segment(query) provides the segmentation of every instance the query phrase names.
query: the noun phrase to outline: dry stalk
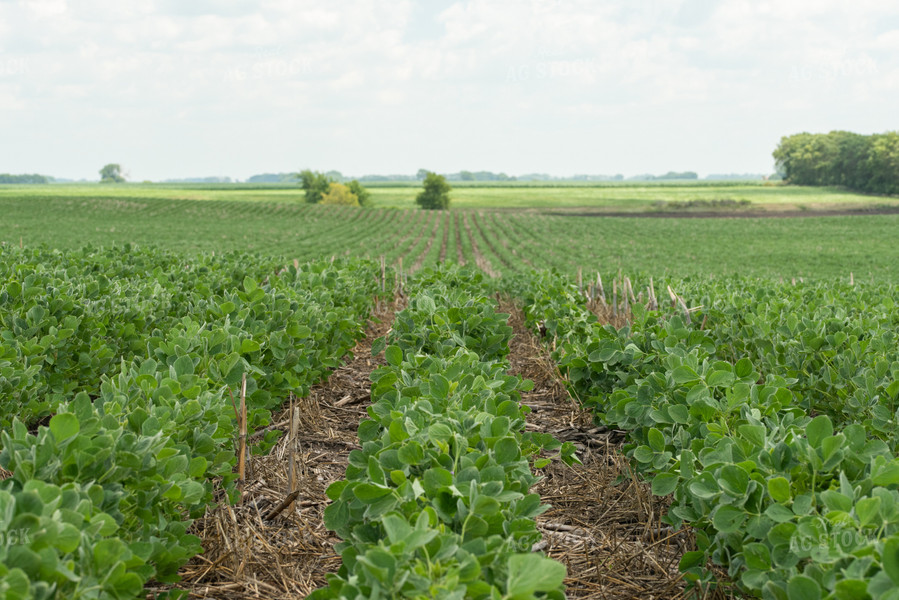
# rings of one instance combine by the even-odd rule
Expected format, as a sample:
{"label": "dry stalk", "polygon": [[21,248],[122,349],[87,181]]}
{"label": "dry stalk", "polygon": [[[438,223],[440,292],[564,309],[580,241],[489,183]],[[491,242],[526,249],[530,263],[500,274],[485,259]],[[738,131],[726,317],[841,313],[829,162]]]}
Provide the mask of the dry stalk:
{"label": "dry stalk", "polygon": [[238,470],[239,480],[241,483],[245,482],[246,468],[247,444],[247,419],[246,396],[246,375],[244,372],[241,385],[240,404],[239,433]]}

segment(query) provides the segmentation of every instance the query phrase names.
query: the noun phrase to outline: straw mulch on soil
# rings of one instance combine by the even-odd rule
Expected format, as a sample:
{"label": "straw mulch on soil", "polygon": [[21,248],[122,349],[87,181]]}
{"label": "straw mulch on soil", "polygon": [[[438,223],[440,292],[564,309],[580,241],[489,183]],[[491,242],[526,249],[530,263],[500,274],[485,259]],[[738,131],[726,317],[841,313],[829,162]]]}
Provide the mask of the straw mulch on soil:
{"label": "straw mulch on soil", "polygon": [[[353,351],[354,358],[333,372],[327,381],[313,388],[309,397],[295,401],[296,414],[295,437],[290,436],[290,408],[286,409],[272,421],[285,433],[267,456],[253,456],[240,504],[230,506],[225,502],[194,523],[193,532],[201,538],[204,550],[181,570],[182,580],[175,587],[189,592],[191,598],[241,599],[254,598],[302,598],[326,583],[325,575],[340,568],[340,559],[332,548],[339,540],[324,527],[322,515],[328,501],[325,491],[329,484],[344,477],[349,451],[358,447],[357,428],[369,399],[371,371],[383,363],[382,357],[371,357],[371,343],[390,329],[396,305],[383,307],[370,324],[366,336]],[[292,505],[273,516],[290,494],[289,478],[291,454],[294,459],[298,495]]]}
{"label": "straw mulch on soil", "polygon": [[[326,583],[326,575],[340,568],[340,560],[332,548],[339,540],[323,526],[322,514],[329,501],[324,493],[329,484],[344,477],[349,451],[359,446],[355,432],[369,402],[370,372],[383,363],[382,357],[370,357],[371,342],[387,333],[398,306],[385,307],[369,327],[367,338],[354,349],[354,359],[332,373],[328,381],[314,388],[308,398],[296,400],[292,437],[289,407],[273,421],[285,433],[268,456],[253,456],[241,502],[233,507],[224,502],[195,523],[192,531],[202,539],[204,553],[185,565],[177,588],[189,591],[190,598],[245,599],[302,598]],[[521,311],[505,301],[500,310],[509,313],[516,334],[511,344],[511,373],[533,380],[535,387],[522,398],[533,411],[528,417],[528,429],[547,432],[576,445],[582,465],[568,467],[556,461],[541,471],[544,478],[534,489],[552,508],[537,519],[544,538],[538,548],[567,566],[569,598],[685,598],[685,586],[677,570],[681,555],[694,547],[689,531],[671,532],[659,521],[666,509],[666,501],[652,496],[648,485],[635,478],[625,457],[618,451],[625,433],[595,426],[590,415],[572,402],[544,345],[525,328]],[[298,495],[289,507],[291,455]],[[148,588],[149,596],[165,587]]]}
{"label": "straw mulch on soil", "polygon": [[[628,460],[620,451],[626,433],[594,425],[592,415],[578,406],[566,392],[561,376],[544,344],[526,328],[522,312],[511,303],[503,302],[500,310],[511,314],[510,322],[516,334],[511,344],[511,373],[534,381],[534,390],[523,394],[523,402],[534,410],[527,418],[529,429],[549,433],[561,441],[571,441],[577,448],[577,455],[583,464],[569,467],[556,460],[542,471],[543,479],[534,489],[551,508],[536,519],[545,539],[538,545],[549,556],[565,564],[568,570],[567,594],[570,599],[672,599],[692,597],[696,592],[688,592],[677,567],[684,552],[696,549],[689,530],[674,532],[660,520],[667,510],[668,502],[651,494],[650,485],[638,479],[630,468]],[[719,591],[705,597],[722,598],[727,596]]]}

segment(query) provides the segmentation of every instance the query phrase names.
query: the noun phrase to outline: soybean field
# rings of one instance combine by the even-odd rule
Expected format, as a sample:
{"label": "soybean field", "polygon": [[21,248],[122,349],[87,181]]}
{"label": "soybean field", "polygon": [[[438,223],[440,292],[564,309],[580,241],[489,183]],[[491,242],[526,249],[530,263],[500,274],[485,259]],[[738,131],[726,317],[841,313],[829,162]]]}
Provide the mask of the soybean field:
{"label": "soybean field", "polygon": [[640,272],[678,276],[743,274],[798,278],[860,277],[880,281],[899,280],[899,246],[896,235],[899,214],[858,214],[848,216],[756,217],[675,218],[612,216],[561,211],[464,209],[433,212],[416,210],[312,206],[302,203],[214,201],[136,197],[88,198],[54,197],[0,197],[3,220],[0,243],[33,247],[43,244],[58,248],[79,248],[87,244],[102,246],[129,243],[193,252],[241,251],[304,261],[335,256],[381,258],[407,272],[443,261],[475,265],[493,276],[551,267],[572,275],[579,268],[589,272]]}
{"label": "soybean field", "polygon": [[0,197],[0,598],[466,598],[481,599],[646,598],[896,599],[899,586],[899,256],[896,214],[778,217],[751,215],[612,216],[588,210],[460,208],[447,211],[311,206],[298,201],[63,196]]}

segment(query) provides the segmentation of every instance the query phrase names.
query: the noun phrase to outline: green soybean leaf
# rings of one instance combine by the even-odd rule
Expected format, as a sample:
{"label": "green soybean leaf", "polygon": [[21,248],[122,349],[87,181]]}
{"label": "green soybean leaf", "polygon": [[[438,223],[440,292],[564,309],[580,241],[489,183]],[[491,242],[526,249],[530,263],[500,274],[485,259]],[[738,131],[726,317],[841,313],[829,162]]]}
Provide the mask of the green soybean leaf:
{"label": "green soybean leaf", "polygon": [[739,498],[746,494],[749,482],[749,474],[743,469],[734,465],[726,465],[721,470],[719,476],[719,484],[725,492]]}
{"label": "green soybean leaf", "polygon": [[744,510],[728,505],[722,505],[717,509],[713,518],[713,525],[720,533],[733,533],[739,530],[746,518],[747,514]]}
{"label": "green soybean leaf", "polygon": [[653,451],[647,446],[638,446],[634,451],[634,458],[639,462],[644,463],[648,463],[652,461],[654,457]]}
{"label": "green soybean leaf", "polygon": [[673,404],[668,407],[668,411],[669,415],[674,422],[680,424],[688,424],[690,419],[689,414],[689,410],[685,405],[677,404]]}
{"label": "green soybean leaf", "polygon": [[872,596],[868,593],[868,581],[857,579],[844,579],[836,583],[834,591],[834,595],[837,600],[866,600]]}
{"label": "green soybean leaf", "polygon": [[733,373],[729,371],[719,370],[713,372],[706,378],[706,382],[709,387],[726,387],[731,385],[735,379]]}
{"label": "green soybean leaf", "polygon": [[683,572],[695,567],[703,565],[705,562],[706,556],[704,552],[700,551],[692,551],[684,553],[679,563],[679,570]]}
{"label": "green soybean leaf", "polygon": [[802,575],[795,575],[789,581],[787,585],[787,595],[789,600],[821,600],[821,589],[817,582],[809,577]]}
{"label": "green soybean leaf", "polygon": [[488,496],[478,496],[475,501],[472,507],[472,513],[482,517],[488,517],[496,514],[500,511],[501,507],[500,503],[495,498]]}
{"label": "green soybean leaf", "polygon": [[311,329],[307,326],[294,322],[292,322],[287,328],[286,332],[290,337],[299,339],[306,338],[310,337],[312,333]]}
{"label": "green soybean leaf", "polygon": [[878,495],[874,497],[864,498],[857,501],[854,508],[857,515],[861,526],[865,526],[871,524],[879,525],[883,522],[878,517],[881,506],[882,500]]}
{"label": "green soybean leaf", "polygon": [[410,440],[398,449],[398,458],[403,464],[410,465],[414,465],[419,463],[423,460],[424,456],[423,450],[420,444],[414,440]]}
{"label": "green soybean leaf", "polygon": [[190,375],[194,373],[194,366],[192,358],[189,356],[181,356],[173,363],[172,367],[176,378],[186,375]]}
{"label": "green soybean leaf", "polygon": [[453,483],[453,475],[447,469],[437,467],[426,470],[422,478],[424,488],[429,494],[433,494],[443,488],[450,487]]}
{"label": "green soybean leaf", "polygon": [[747,358],[742,358],[735,364],[734,371],[737,376],[741,378],[744,378],[748,376],[752,373],[753,367],[751,361]]}
{"label": "green soybean leaf", "polygon": [[518,442],[513,437],[504,437],[497,441],[494,447],[494,454],[498,463],[502,465],[510,463],[519,459],[520,457],[520,448]]}
{"label": "green soybean leaf", "polygon": [[443,376],[439,374],[434,374],[430,380],[430,392],[432,396],[438,399],[445,399],[449,394],[450,385],[448,380]]}
{"label": "green soybean leaf", "polygon": [[899,537],[892,537],[884,543],[882,554],[882,564],[884,570],[895,585],[899,586]]}
{"label": "green soybean leaf", "polygon": [[665,496],[670,494],[677,488],[678,482],[678,475],[668,473],[664,473],[655,476],[652,481],[652,494],[659,496]]}
{"label": "green soybean leaf", "polygon": [[452,436],[452,431],[449,426],[443,423],[434,423],[428,427],[428,435],[431,441],[440,444],[447,444]]}
{"label": "green soybean leaf", "polygon": [[738,429],[738,433],[743,437],[750,441],[755,445],[764,448],[767,430],[763,425],[741,425]]}
{"label": "green soybean leaf", "polygon": [[647,433],[647,439],[651,449],[656,452],[662,452],[665,450],[666,442],[664,434],[659,430],[655,428],[650,428]]}
{"label": "green soybean leaf", "polygon": [[403,541],[412,533],[413,529],[406,519],[396,514],[388,514],[383,517],[381,522],[386,532],[391,544],[394,544]]}
{"label": "green soybean leaf", "polygon": [[536,592],[550,592],[560,589],[566,574],[565,566],[554,560],[535,554],[530,553],[526,554],[515,554],[509,557],[506,596],[529,598]]}
{"label": "green soybean leaf", "polygon": [[254,352],[259,351],[261,347],[259,343],[251,339],[244,339],[241,344],[241,353],[246,354]]}
{"label": "green soybean leaf", "polygon": [[707,472],[703,472],[689,484],[689,489],[692,494],[701,499],[708,500],[720,493],[720,489],[713,475]]}
{"label": "green soybean leaf", "polygon": [[789,481],[783,477],[775,477],[767,481],[767,487],[769,494],[776,502],[783,503],[787,502],[792,499],[791,489]]}
{"label": "green soybean leaf", "polygon": [[401,365],[403,358],[403,353],[400,347],[393,345],[386,347],[385,356],[387,363],[393,366],[397,366]]}
{"label": "green soybean leaf", "polygon": [[751,543],[744,546],[743,551],[747,566],[751,569],[756,569],[766,571],[771,568],[771,556],[768,547],[760,543]]}
{"label": "green soybean leaf", "polygon": [[876,464],[872,470],[872,482],[878,486],[887,486],[899,484],[899,460],[894,460],[884,464]]}
{"label": "green soybean leaf", "polygon": [[341,529],[349,523],[349,508],[346,502],[342,501],[335,501],[324,509],[324,521],[325,525],[329,530],[336,531]]}
{"label": "green soybean leaf", "polygon": [[791,521],[795,515],[790,509],[780,504],[770,504],[765,510],[764,514],[773,521],[780,523]]}
{"label": "green soybean leaf", "polygon": [[676,367],[671,374],[676,384],[681,384],[694,382],[700,379],[699,375],[690,367],[681,365],[683,366]]}
{"label": "green soybean leaf", "polygon": [[385,349],[386,345],[386,337],[382,336],[374,340],[372,344],[371,351],[371,355],[375,356],[379,354]]}
{"label": "green soybean leaf", "polygon": [[356,485],[353,489],[353,493],[357,499],[365,503],[370,503],[392,492],[389,488],[363,482]]}
{"label": "green soybean leaf", "polygon": [[831,420],[825,415],[820,415],[814,418],[806,427],[806,433],[810,445],[815,448],[819,448],[824,438],[833,435],[833,426]]}
{"label": "green soybean leaf", "polygon": [[50,430],[56,440],[61,441],[65,440],[78,434],[80,430],[80,425],[76,415],[69,413],[61,413],[52,417],[49,423]]}

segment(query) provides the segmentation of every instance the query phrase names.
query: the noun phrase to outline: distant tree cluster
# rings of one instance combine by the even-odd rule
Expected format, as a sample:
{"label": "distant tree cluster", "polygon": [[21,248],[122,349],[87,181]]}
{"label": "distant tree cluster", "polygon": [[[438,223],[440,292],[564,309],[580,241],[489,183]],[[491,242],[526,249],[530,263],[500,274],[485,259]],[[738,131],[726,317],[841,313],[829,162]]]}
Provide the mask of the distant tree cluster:
{"label": "distant tree cluster", "polygon": [[112,163],[104,166],[99,172],[101,176],[100,183],[121,183],[126,181],[122,173],[122,167],[118,164]]}
{"label": "distant tree cluster", "polygon": [[431,172],[426,172],[423,182],[423,189],[416,198],[416,202],[422,209],[441,210],[448,209],[450,200],[449,195],[451,187],[444,176]]}
{"label": "distant tree cluster", "polygon": [[36,174],[21,174],[17,175],[9,174],[0,174],[0,184],[47,184],[53,181],[52,177]]}
{"label": "distant tree cluster", "polygon": [[169,179],[163,180],[163,183],[180,184],[185,183],[208,184],[218,184],[239,183],[239,181],[227,176],[209,176],[207,177],[192,177],[176,179]]}
{"label": "distant tree cluster", "polygon": [[833,131],[825,134],[801,133],[783,137],[773,153],[778,169],[788,183],[799,185],[842,186],[863,192],[883,194],[899,194],[899,131],[870,135],[865,135],[844,131]]}
{"label": "distant tree cluster", "polygon": [[296,173],[264,173],[251,176],[247,179],[247,183],[295,183],[297,177]]}
{"label": "distant tree cluster", "polygon": [[307,169],[302,171],[298,175],[301,186],[305,192],[305,198],[308,203],[315,203],[357,206],[366,206],[370,199],[370,192],[355,179],[344,184],[336,179],[342,179],[342,175],[336,171],[330,171],[326,173],[312,171]]}
{"label": "distant tree cluster", "polygon": [[698,180],[698,174],[692,171],[678,172],[670,171],[662,175],[642,174],[626,178],[630,181],[661,181],[684,180]]}
{"label": "distant tree cluster", "polygon": [[464,170],[457,173],[453,173],[446,175],[446,179],[450,181],[476,181],[480,182],[503,181],[515,181],[516,177],[511,177],[504,173],[495,173],[488,171],[479,171],[473,172]]}

